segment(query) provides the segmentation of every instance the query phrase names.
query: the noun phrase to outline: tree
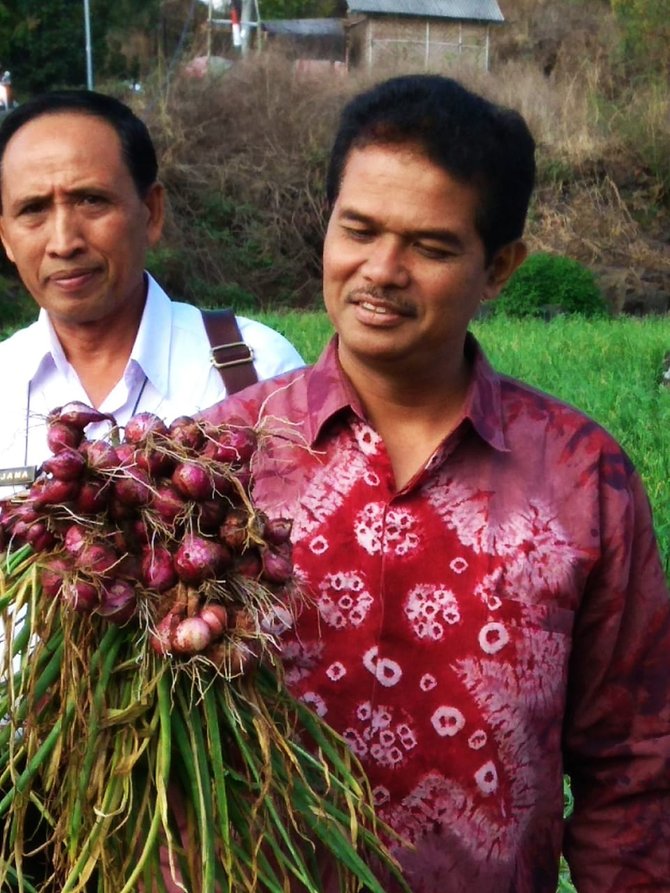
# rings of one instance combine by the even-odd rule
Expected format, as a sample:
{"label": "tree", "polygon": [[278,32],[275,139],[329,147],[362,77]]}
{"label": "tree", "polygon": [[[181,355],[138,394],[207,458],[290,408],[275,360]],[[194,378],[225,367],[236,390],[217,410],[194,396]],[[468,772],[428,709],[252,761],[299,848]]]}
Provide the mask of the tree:
{"label": "tree", "polygon": [[[19,94],[25,95],[60,86],[83,86],[86,82],[86,62],[83,0],[5,0],[0,6],[0,66],[10,70]],[[128,34],[133,30],[153,31],[161,5],[160,0],[118,0],[114,3],[104,0],[90,0],[91,37],[96,80],[110,76],[121,78],[132,77],[136,61],[122,52]]]}
{"label": "tree", "polygon": [[631,68],[650,73],[661,73],[670,71],[670,0],[611,0],[612,8],[622,29],[624,50],[627,62]]}

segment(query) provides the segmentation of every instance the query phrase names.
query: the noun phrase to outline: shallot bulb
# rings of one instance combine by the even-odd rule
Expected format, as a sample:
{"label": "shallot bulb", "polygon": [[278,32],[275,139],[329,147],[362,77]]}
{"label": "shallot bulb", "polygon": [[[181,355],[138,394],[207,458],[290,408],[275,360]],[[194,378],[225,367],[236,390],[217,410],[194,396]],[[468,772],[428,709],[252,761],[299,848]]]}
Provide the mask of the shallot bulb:
{"label": "shallot bulb", "polygon": [[95,586],[90,583],[80,580],[64,580],[61,592],[61,598],[63,602],[71,607],[76,611],[80,613],[90,613],[99,605],[99,593]]}
{"label": "shallot bulb", "polygon": [[265,548],[262,552],[262,557],[263,577],[270,582],[279,584],[288,582],[292,574],[292,564],[290,558],[285,553],[274,548]]}
{"label": "shallot bulb", "polygon": [[180,416],[172,422],[169,428],[169,438],[175,445],[183,447],[188,451],[194,453],[200,449],[204,442],[204,434],[201,426],[192,418],[188,416]]}
{"label": "shallot bulb", "polygon": [[199,615],[201,619],[205,621],[210,628],[213,638],[219,638],[226,630],[228,626],[228,612],[224,605],[213,603],[209,603],[201,610]]}
{"label": "shallot bulb", "polygon": [[174,631],[182,619],[177,613],[171,611],[163,617],[156,627],[156,631],[149,636],[149,645],[156,653],[163,657],[168,656],[172,650],[172,639]]}
{"label": "shallot bulb", "polygon": [[89,424],[101,422],[107,420],[114,421],[113,417],[108,414],[103,413],[79,401],[72,401],[49,414],[48,421],[48,425],[55,422],[68,424],[83,430]]}
{"label": "shallot bulb", "polygon": [[80,445],[83,438],[83,429],[73,425],[58,421],[54,421],[48,425],[47,432],[47,444],[51,452],[55,454],[66,448],[76,448]]}
{"label": "shallot bulb", "polygon": [[191,462],[188,461],[178,464],[172,476],[172,482],[177,491],[185,497],[197,501],[204,501],[212,498],[214,494],[214,488],[209,471],[201,464],[195,461]]}
{"label": "shallot bulb", "polygon": [[69,447],[64,447],[54,455],[45,460],[42,465],[42,469],[57,479],[67,481],[80,479],[86,467],[86,460],[79,450]]}
{"label": "shallot bulb", "polygon": [[159,435],[164,436],[168,434],[168,428],[160,417],[150,412],[141,412],[132,417],[127,423],[124,429],[124,438],[127,443],[140,444],[146,440],[151,436]]}
{"label": "shallot bulb", "polygon": [[159,592],[163,592],[175,585],[177,577],[171,553],[167,548],[160,546],[145,546],[142,551],[141,562],[142,579],[147,588]]}
{"label": "shallot bulb", "polygon": [[111,622],[121,625],[125,624],[135,615],[137,608],[137,599],[134,587],[129,581],[118,579],[102,587],[100,595],[100,603],[96,612]]}
{"label": "shallot bulb", "polygon": [[174,556],[174,565],[180,579],[185,583],[197,586],[205,580],[215,578],[227,567],[231,564],[232,557],[229,551],[223,544],[192,534],[187,534],[177,550]]}
{"label": "shallot bulb", "polygon": [[183,655],[193,655],[202,652],[211,644],[213,636],[209,625],[199,616],[182,619],[172,632],[171,643],[172,649],[175,653]]}
{"label": "shallot bulb", "polygon": [[129,507],[136,507],[146,505],[152,499],[152,485],[149,476],[144,470],[137,467],[127,467],[114,481],[114,493],[119,502]]}

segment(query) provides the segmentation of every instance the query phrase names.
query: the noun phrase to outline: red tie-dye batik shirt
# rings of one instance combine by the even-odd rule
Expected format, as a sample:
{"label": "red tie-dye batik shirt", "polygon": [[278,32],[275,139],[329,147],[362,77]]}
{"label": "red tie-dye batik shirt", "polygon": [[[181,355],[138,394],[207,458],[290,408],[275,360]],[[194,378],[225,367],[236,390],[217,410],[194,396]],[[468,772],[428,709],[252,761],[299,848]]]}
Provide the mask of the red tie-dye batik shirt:
{"label": "red tie-dye batik shirt", "polygon": [[[492,371],[473,339],[468,340],[474,373],[462,421],[410,483],[397,493],[383,441],[366,420],[337,359],[334,341],[314,367],[257,386],[208,411],[215,420],[262,421],[265,447],[255,470],[255,498],[271,515],[292,518],[295,570],[311,601],[288,628],[288,616],[277,616],[289,688],[343,735],[368,772],[379,815],[413,846],[398,853],[414,893],[555,893],[560,850],[567,854],[580,893],[670,892],[670,604],[657,553],[647,499],[629,460],[608,434],[573,408]],[[571,773],[576,809],[564,832],[562,776]]]}

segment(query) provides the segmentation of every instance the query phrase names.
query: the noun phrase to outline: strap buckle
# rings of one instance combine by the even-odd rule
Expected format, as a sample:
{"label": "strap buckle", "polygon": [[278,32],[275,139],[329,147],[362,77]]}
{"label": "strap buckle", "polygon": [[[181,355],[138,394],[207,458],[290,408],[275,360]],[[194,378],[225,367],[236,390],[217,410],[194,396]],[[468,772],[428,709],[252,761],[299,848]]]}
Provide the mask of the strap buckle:
{"label": "strap buckle", "polygon": [[[243,341],[237,341],[214,346],[210,348],[210,363],[217,369],[227,368],[254,362],[254,351]],[[243,355],[228,360],[218,361],[215,353],[219,351],[239,350],[240,348],[244,351]]]}

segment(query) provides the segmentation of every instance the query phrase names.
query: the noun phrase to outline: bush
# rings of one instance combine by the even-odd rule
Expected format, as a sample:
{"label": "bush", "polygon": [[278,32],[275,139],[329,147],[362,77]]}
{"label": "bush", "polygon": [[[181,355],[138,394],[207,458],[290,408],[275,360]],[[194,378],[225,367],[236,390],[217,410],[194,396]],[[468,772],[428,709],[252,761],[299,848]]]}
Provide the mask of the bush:
{"label": "bush", "polygon": [[0,267],[0,340],[5,339],[18,328],[25,326],[35,320],[39,309],[26,293],[18,279],[13,273],[8,262],[3,258]]}
{"label": "bush", "polygon": [[607,307],[593,274],[587,267],[570,258],[539,252],[529,256],[509,280],[496,302],[495,312],[514,317],[545,317],[560,313],[577,314],[594,317],[607,315]]}

